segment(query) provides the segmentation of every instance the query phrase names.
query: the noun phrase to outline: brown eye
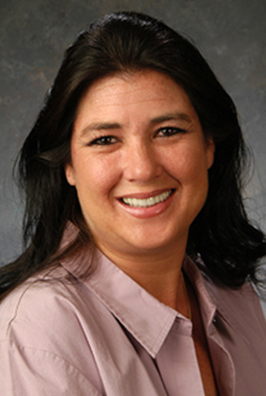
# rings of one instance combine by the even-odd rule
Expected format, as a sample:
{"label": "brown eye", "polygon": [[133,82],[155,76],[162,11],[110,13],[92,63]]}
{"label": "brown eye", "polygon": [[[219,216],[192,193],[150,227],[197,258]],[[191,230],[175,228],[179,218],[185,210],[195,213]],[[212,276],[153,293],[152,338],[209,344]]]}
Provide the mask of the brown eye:
{"label": "brown eye", "polygon": [[113,136],[103,136],[96,139],[95,139],[89,143],[89,146],[96,145],[109,145],[113,144],[118,140]]}
{"label": "brown eye", "polygon": [[162,137],[170,137],[177,134],[184,133],[187,131],[184,129],[173,127],[166,127],[161,129],[160,129],[157,134],[157,136]]}

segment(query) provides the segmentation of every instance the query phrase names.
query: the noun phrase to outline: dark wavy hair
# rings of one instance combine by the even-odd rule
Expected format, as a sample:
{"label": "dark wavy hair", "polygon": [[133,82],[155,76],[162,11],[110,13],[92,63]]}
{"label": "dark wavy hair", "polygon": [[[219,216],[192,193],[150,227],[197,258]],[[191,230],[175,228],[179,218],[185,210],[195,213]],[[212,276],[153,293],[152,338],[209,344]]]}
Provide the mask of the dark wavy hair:
{"label": "dark wavy hair", "polygon": [[[21,149],[18,165],[18,178],[21,188],[25,191],[26,203],[24,222],[24,235],[25,251],[16,261],[0,269],[0,292],[3,296],[34,273],[50,265],[64,255],[77,254],[80,247],[93,241],[82,215],[75,189],[67,183],[63,167],[70,159],[70,143],[77,106],[85,90],[96,80],[109,75],[146,69],[156,70],[169,76],[184,89],[191,101],[199,117],[205,136],[213,138],[216,148],[214,164],[209,171],[209,191],[205,205],[191,226],[188,243],[187,253],[193,256],[200,254],[210,272],[224,284],[230,287],[239,287],[247,280],[257,281],[256,271],[259,261],[266,253],[266,245],[263,233],[249,222],[245,211],[241,194],[243,168],[246,161],[246,150],[233,101],[223,88],[202,56],[191,42],[161,22],[145,15],[131,12],[120,12],[106,16],[90,26],[78,36],[74,44],[67,49],[61,67],[34,126]],[[67,250],[58,254],[58,250],[65,227],[70,220],[78,227],[79,233]]]}

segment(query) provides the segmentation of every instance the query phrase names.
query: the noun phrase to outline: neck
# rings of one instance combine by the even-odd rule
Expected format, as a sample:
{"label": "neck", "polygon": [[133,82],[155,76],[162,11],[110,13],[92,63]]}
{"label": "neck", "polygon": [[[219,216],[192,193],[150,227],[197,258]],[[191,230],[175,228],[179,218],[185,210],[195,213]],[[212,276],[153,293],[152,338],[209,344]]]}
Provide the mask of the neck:
{"label": "neck", "polygon": [[148,292],[161,302],[180,312],[185,316],[189,316],[188,302],[184,286],[185,286],[182,273],[182,266],[185,254],[185,246],[181,247],[176,247],[175,250],[164,252],[157,252],[153,254],[148,254],[128,255],[114,253],[109,249],[107,250],[101,245],[100,250],[124,272]]}

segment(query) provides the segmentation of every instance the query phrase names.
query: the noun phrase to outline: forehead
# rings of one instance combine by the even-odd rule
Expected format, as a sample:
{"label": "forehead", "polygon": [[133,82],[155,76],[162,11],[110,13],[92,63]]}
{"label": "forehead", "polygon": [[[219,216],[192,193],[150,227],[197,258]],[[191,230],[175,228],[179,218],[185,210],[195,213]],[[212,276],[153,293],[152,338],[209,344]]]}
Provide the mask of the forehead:
{"label": "forehead", "polygon": [[103,117],[105,114],[110,115],[116,110],[122,110],[138,108],[138,110],[142,107],[150,111],[153,109],[155,113],[161,110],[182,111],[191,113],[190,115],[195,112],[190,100],[183,88],[178,85],[172,78],[162,73],[151,70],[144,70],[144,71],[121,73],[107,76],[95,81],[84,93],[79,103],[77,111],[77,119],[83,116],[92,117],[99,112]]}

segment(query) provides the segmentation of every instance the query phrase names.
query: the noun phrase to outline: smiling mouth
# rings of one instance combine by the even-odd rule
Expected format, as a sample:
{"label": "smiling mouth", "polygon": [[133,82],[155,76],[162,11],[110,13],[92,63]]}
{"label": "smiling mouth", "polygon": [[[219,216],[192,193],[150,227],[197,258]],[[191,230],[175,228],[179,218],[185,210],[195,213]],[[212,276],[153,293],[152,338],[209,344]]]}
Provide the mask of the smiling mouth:
{"label": "smiling mouth", "polygon": [[132,198],[121,198],[121,201],[125,204],[132,207],[141,208],[146,208],[151,207],[157,204],[166,200],[174,191],[173,189],[164,192],[155,196],[144,199]]}

